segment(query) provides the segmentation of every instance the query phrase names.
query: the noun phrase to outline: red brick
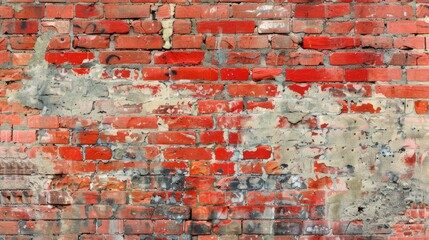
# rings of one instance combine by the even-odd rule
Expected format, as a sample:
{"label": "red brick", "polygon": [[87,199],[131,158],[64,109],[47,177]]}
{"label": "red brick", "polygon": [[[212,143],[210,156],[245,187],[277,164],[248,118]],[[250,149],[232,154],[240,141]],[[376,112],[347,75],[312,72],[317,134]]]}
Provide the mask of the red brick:
{"label": "red brick", "polygon": [[83,18],[94,19],[103,18],[104,16],[104,10],[103,5],[96,5],[94,4],[88,5],[79,4],[75,6],[75,17],[78,18]]}
{"label": "red brick", "polygon": [[271,45],[273,49],[294,49],[298,48],[299,41],[297,37],[293,36],[286,36],[278,35],[274,35],[271,40]]}
{"label": "red brick", "polygon": [[419,18],[424,18],[429,16],[429,5],[417,5],[416,13],[416,17]]}
{"label": "red brick", "polygon": [[347,69],[346,72],[346,81],[357,82],[374,81],[372,82],[379,81],[397,81],[402,79],[402,70],[399,68],[360,68],[356,69]]}
{"label": "red brick", "polygon": [[221,206],[197,206],[199,207],[192,208],[192,219],[195,220],[202,220],[221,219],[226,219],[227,213],[227,207]]}
{"label": "red brick", "polygon": [[130,141],[128,138],[129,138],[136,142],[142,142],[143,138],[143,134],[139,133],[135,133],[125,130],[120,130],[116,131],[112,131],[114,132],[106,131],[101,131],[100,134],[100,139],[102,142],[115,143],[126,143]]}
{"label": "red brick", "polygon": [[314,180],[310,178],[308,182],[308,187],[312,189],[316,189],[331,188],[331,187],[333,183],[332,179],[329,177],[325,177],[321,178],[317,178],[316,180]]}
{"label": "red brick", "polygon": [[98,220],[97,225],[97,233],[102,234],[123,234],[124,232],[124,222],[121,220]]}
{"label": "red brick", "polygon": [[254,149],[244,150],[243,153],[243,158],[246,159],[267,159],[271,158],[271,147],[269,146],[259,146]]}
{"label": "red brick", "polygon": [[169,68],[165,67],[150,67],[148,68],[143,68],[142,71],[143,80],[158,80],[156,81],[163,80],[169,80],[169,76],[170,76],[169,72]]}
{"label": "red brick", "polygon": [[231,65],[234,64],[260,64],[261,60],[261,54],[257,52],[228,52],[227,55],[227,59],[226,63]]}
{"label": "red brick", "polygon": [[242,4],[232,5],[232,14],[233,18],[287,18],[291,17],[292,10],[290,5],[281,6],[256,4],[247,3],[249,4]]}
{"label": "red brick", "polygon": [[204,51],[187,51],[189,52],[181,51],[169,51],[167,52],[162,52],[154,54],[154,63],[157,64],[186,64],[197,65],[202,63],[204,59]]}
{"label": "red brick", "polygon": [[154,233],[157,234],[172,234],[177,235],[183,233],[183,222],[178,222],[174,220],[158,220],[154,222]]}
{"label": "red brick", "polygon": [[172,80],[199,80],[214,81],[218,80],[218,71],[216,68],[196,67],[175,67],[171,68],[171,75]]}
{"label": "red brick", "polygon": [[411,69],[407,69],[407,71],[406,76],[408,81],[429,81],[429,69],[424,69],[415,68]]}
{"label": "red brick", "polygon": [[94,176],[96,177],[92,178],[91,185],[91,189],[98,191],[106,189],[109,190],[115,190],[120,191],[124,190],[126,185],[126,181],[116,177],[112,177],[108,176],[109,177],[103,176]]}
{"label": "red brick", "polygon": [[123,33],[127,33],[130,31],[130,27],[127,22],[118,20],[74,20],[73,23],[73,30],[74,34],[99,34],[103,33],[104,34]]}
{"label": "red brick", "polygon": [[344,80],[344,70],[342,69],[336,68],[316,69],[309,68],[305,69],[286,69],[286,80],[289,80],[295,82],[315,82],[319,81],[324,82],[340,82]]}
{"label": "red brick", "polygon": [[51,144],[68,144],[69,142],[70,133],[67,131],[56,131],[50,130],[52,131],[47,131],[42,135],[41,136],[40,143]]}
{"label": "red brick", "polygon": [[384,33],[384,22],[382,21],[357,21],[355,27],[355,32],[358,34],[369,34],[376,35]]}
{"label": "red brick", "polygon": [[185,232],[191,235],[206,235],[211,233],[212,229],[212,223],[211,222],[199,221],[186,221],[185,226]]}
{"label": "red brick", "polygon": [[361,40],[362,44],[361,42],[362,47],[368,48],[383,49],[388,49],[393,47],[392,39],[391,37],[371,36],[362,36]]}
{"label": "red brick", "polygon": [[28,116],[27,119],[29,128],[59,128],[59,118],[56,116]]}
{"label": "red brick", "polygon": [[36,146],[29,149],[28,156],[28,157],[33,158],[53,159],[56,159],[58,155],[58,147],[52,146]]}
{"label": "red brick", "polygon": [[[233,158],[235,153],[233,149],[228,148],[220,146],[219,146],[215,148],[215,159],[218,160],[223,160],[228,161],[232,159]],[[225,127],[223,122],[221,118],[218,123],[220,125],[222,125],[222,127]],[[218,166],[215,166],[218,170],[219,166],[220,165],[216,165]]]}
{"label": "red brick", "polygon": [[38,26],[38,21],[34,20],[4,20],[3,22],[2,33],[11,34],[33,34],[37,33],[39,29]]}
{"label": "red brick", "polygon": [[[76,3],[94,3],[99,1],[96,0],[72,0],[69,2]],[[62,1],[60,0],[50,0],[53,1]],[[107,0],[102,0],[102,2],[106,1]],[[45,1],[47,0],[43,0]]]}
{"label": "red brick", "polygon": [[284,65],[297,65],[316,66],[322,64],[324,60],[324,54],[319,52],[313,51],[315,52],[291,52],[287,54],[285,53],[279,53],[279,55],[273,52],[267,54],[266,60],[266,64],[269,65],[279,66]]}
{"label": "red brick", "polygon": [[9,235],[18,235],[18,230],[19,232],[18,225],[18,221],[1,221],[0,224],[0,234]]}
{"label": "red brick", "polygon": [[150,52],[146,51],[104,51],[99,53],[100,63],[103,64],[107,64],[111,65],[116,64],[145,64],[150,63],[151,59]]}
{"label": "red brick", "polygon": [[8,39],[6,38],[0,38],[0,50],[6,50],[8,43]]}
{"label": "red brick", "polygon": [[83,160],[82,148],[78,147],[64,146],[59,148],[59,154],[62,159],[67,160]]}
{"label": "red brick", "polygon": [[179,49],[179,48],[188,49],[197,48],[197,49],[201,48],[203,41],[203,37],[200,35],[174,35],[172,38],[172,48]]}
{"label": "red brick", "polygon": [[100,147],[86,147],[85,150],[85,159],[88,160],[110,160],[112,157],[112,152],[110,148],[104,147],[98,146]]}
{"label": "red brick", "polygon": [[221,80],[235,80],[244,81],[249,79],[250,71],[246,68],[222,68],[220,72],[221,74]]}
{"label": "red brick", "polygon": [[238,21],[234,20],[236,21],[203,21],[197,22],[197,31],[200,33],[215,33],[213,34],[220,33],[226,34],[249,33],[254,33],[255,23],[254,21]]}
{"label": "red brick", "polygon": [[140,5],[136,4],[130,5],[114,5],[107,4],[104,6],[105,10],[105,17],[108,18],[128,18],[126,19],[133,18],[148,18],[150,15],[150,5]]}
{"label": "red brick", "polygon": [[124,221],[124,233],[127,234],[152,234],[154,230],[153,228],[153,224],[151,220],[130,220],[128,219]]}
{"label": "red brick", "polygon": [[44,17],[45,10],[45,6],[35,5],[22,5],[21,10],[19,11],[15,11],[15,13],[14,17],[20,19],[40,18],[42,18]]}
{"label": "red brick", "polygon": [[[147,206],[140,206],[126,205],[124,206],[120,206],[116,212],[116,217],[119,218],[141,219],[149,219],[151,215],[152,215],[154,211],[153,207]],[[121,193],[121,197],[122,199],[122,195]]]}
{"label": "red brick", "polygon": [[375,86],[375,91],[377,94],[381,94],[388,98],[429,98],[429,86],[420,86],[406,85],[408,86],[400,85],[377,85],[379,86]]}
{"label": "red brick", "polygon": [[101,202],[102,203],[108,203],[108,202],[119,205],[126,204],[126,199],[127,197],[126,192],[118,191],[102,191],[100,196]]}
{"label": "red brick", "polygon": [[31,0],[7,0],[7,2],[14,3],[21,3],[19,2],[26,3],[30,3],[34,1]]}
{"label": "red brick", "polygon": [[[247,110],[254,110],[259,108],[264,109],[274,109],[274,103],[271,101],[268,101],[264,102],[248,102],[247,105]],[[292,88],[290,87],[294,85],[289,85],[288,88]]]}
{"label": "red brick", "polygon": [[170,129],[179,129],[198,128],[212,128],[213,126],[213,120],[211,116],[162,116],[161,119],[166,126]]}
{"label": "red brick", "polygon": [[96,48],[109,48],[110,42],[110,38],[106,36],[78,36],[74,38],[73,44],[74,48],[83,48],[87,49]]}
{"label": "red brick", "polygon": [[320,4],[316,5],[298,4],[295,8],[295,13],[294,17],[297,18],[330,18],[343,17],[349,14],[350,14],[350,5],[348,4]]}
{"label": "red brick", "polygon": [[202,100],[198,101],[198,112],[203,114],[214,113],[224,112],[233,113],[238,113],[242,111],[243,111],[244,105],[242,101],[236,101],[216,100]]}
{"label": "red brick", "polygon": [[248,49],[258,49],[267,48],[269,47],[269,43],[268,38],[267,36],[239,36],[238,39],[238,46],[239,48]]}
{"label": "red brick", "polygon": [[338,37],[316,36],[308,36],[303,38],[303,48],[313,49],[317,49],[321,50],[323,49],[330,50],[348,48],[354,48],[359,46],[360,44],[360,39],[355,37]]}
{"label": "red brick", "polygon": [[353,29],[354,25],[354,23],[352,22],[327,22],[326,25],[326,33],[333,34],[348,34]]}
{"label": "red brick", "polygon": [[224,133],[223,131],[215,130],[210,130],[208,131],[204,131],[200,133],[200,142],[203,144],[207,144],[216,143],[221,144],[226,142],[225,140]]}
{"label": "red brick", "polygon": [[252,71],[252,79],[255,81],[265,80],[274,79],[282,75],[283,72],[282,69],[278,68],[253,68]]}
{"label": "red brick", "polygon": [[55,36],[53,37],[52,37],[47,49],[52,50],[61,50],[70,49],[71,45],[71,37],[69,36]]}
{"label": "red brick", "polygon": [[[196,175],[210,175],[210,166],[209,161],[191,161],[191,165],[190,168],[189,173],[191,176]],[[195,200],[196,202],[196,199]]]}
{"label": "red brick", "polygon": [[0,51],[0,65],[5,64],[7,64],[11,62],[11,59],[10,52],[6,51]]}
{"label": "red brick", "polygon": [[323,29],[323,20],[303,20],[295,19],[294,18],[292,31],[296,33],[302,32],[305,33],[322,33]]}
{"label": "red brick", "polygon": [[243,163],[245,162],[239,163],[238,169],[239,167],[239,172],[242,174],[253,174],[258,175],[263,174],[263,166],[262,161],[253,161],[249,163]]}
{"label": "red brick", "polygon": [[205,148],[199,148],[193,147],[195,148],[186,147],[188,148],[165,148],[163,154],[165,159],[174,160],[211,160],[212,158],[212,153],[211,149]]}
{"label": "red brick", "polygon": [[143,36],[117,36],[115,39],[115,48],[118,49],[161,49],[164,43],[161,36],[147,36],[141,35]]}
{"label": "red brick", "polygon": [[394,34],[428,34],[429,32],[429,24],[424,21],[416,20],[418,21],[412,20],[400,20],[396,21],[391,21],[387,22],[387,33]]}
{"label": "red brick", "polygon": [[155,173],[155,174],[168,172],[170,174],[180,174],[184,172],[188,172],[189,171],[189,167],[187,161],[169,161],[167,162],[161,162],[163,163],[157,162],[152,162],[150,165],[151,172]]}
{"label": "red brick", "polygon": [[426,114],[428,113],[429,105],[428,101],[424,100],[418,100],[414,102],[414,106],[416,114]]}
{"label": "red brick", "polygon": [[330,64],[333,65],[352,65],[356,64],[369,65],[382,65],[383,63],[383,55],[379,53],[371,52],[335,52],[330,55]]}
{"label": "red brick", "polygon": [[422,66],[429,65],[429,54],[425,53],[413,52],[394,52],[392,56],[390,63],[390,65],[405,66]]}
{"label": "red brick", "polygon": [[[352,101],[351,103],[350,101],[350,110],[351,112],[362,113],[380,113],[381,109],[382,111],[381,107],[377,107],[375,106],[371,103],[361,102],[362,101],[356,102]],[[314,184],[318,184],[316,183],[312,182]]]}
{"label": "red brick", "polygon": [[65,5],[58,5],[54,4],[52,5],[46,5],[45,13],[45,17],[47,18],[56,19],[69,19],[73,18],[74,14],[73,9],[74,11],[73,5],[69,4]]}
{"label": "red brick", "polygon": [[274,202],[275,198],[275,194],[272,192],[263,192],[249,191],[247,194],[247,200],[249,205],[272,205]]}
{"label": "red brick", "polygon": [[306,190],[301,192],[302,195],[301,204],[324,205],[322,204],[325,204],[325,195],[326,197],[325,191],[319,190],[320,191],[312,190]]}
{"label": "red brick", "polygon": [[90,61],[94,59],[94,54],[91,52],[64,52],[58,53],[60,52],[53,53],[55,52],[50,52],[45,54],[45,60],[50,63],[57,65],[65,64],[68,63],[74,65],[79,65],[87,61]]}
{"label": "red brick", "polygon": [[156,13],[156,19],[166,19],[172,17],[171,14],[171,9],[170,5],[166,4],[162,4],[164,5],[158,6]]}
{"label": "red brick", "polygon": [[0,6],[0,19],[13,18],[13,15],[14,11],[12,7],[13,6]]}
{"label": "red brick", "polygon": [[22,69],[0,69],[0,81],[17,81],[22,79],[22,73],[23,73]]}
{"label": "red brick", "polygon": [[409,18],[413,16],[413,10],[411,6],[407,5],[355,5],[354,7],[355,17],[358,18]]}
{"label": "red brick", "polygon": [[188,34],[191,32],[192,28],[192,24],[190,20],[175,20],[173,24],[173,33],[176,34]]}
{"label": "red brick", "polygon": [[149,133],[147,137],[148,143],[151,144],[181,144],[183,145],[196,144],[196,134],[193,132],[188,132],[163,132]]}
{"label": "red brick", "polygon": [[103,219],[112,217],[113,213],[112,208],[112,206],[106,205],[102,205],[96,204],[98,205],[93,205],[88,207],[88,218],[90,218]]}
{"label": "red brick", "polygon": [[255,97],[273,97],[277,95],[278,93],[277,86],[273,84],[229,84],[228,87],[228,93],[233,97],[240,97],[244,96]]}
{"label": "red brick", "polygon": [[175,9],[175,13],[174,17],[179,19],[182,18],[189,18],[193,19],[194,18],[228,18],[229,16],[229,5],[222,4],[212,5],[198,5],[194,4],[196,5],[191,5],[185,6],[181,5],[177,5]]}
{"label": "red brick", "polygon": [[70,30],[70,21],[68,20],[55,20],[53,21],[42,21],[41,24],[41,32],[44,33],[50,31],[55,31],[56,33],[65,34],[69,34]]}
{"label": "red brick", "polygon": [[133,21],[131,24],[135,33],[150,34],[154,34],[159,33],[162,28],[161,22],[152,20],[141,20],[137,21]]}
{"label": "red brick", "polygon": [[224,204],[225,202],[225,193],[220,191],[213,192],[211,191],[209,192],[200,192],[198,196],[198,202],[202,205],[217,205]]}
{"label": "red brick", "polygon": [[16,66],[27,66],[29,62],[33,55],[34,54],[28,53],[13,53],[12,58],[12,64]]}
{"label": "red brick", "polygon": [[28,144],[33,143],[37,141],[37,134],[36,130],[14,130],[13,133],[12,137],[12,141],[18,143],[26,143]]}
{"label": "red brick", "polygon": [[290,21],[288,20],[264,20],[258,22],[258,33],[264,34],[265,33],[289,33],[290,31]]}
{"label": "red brick", "polygon": [[394,41],[394,47],[402,50],[419,49],[425,49],[425,39],[424,37],[416,36],[415,37],[411,36],[409,37],[397,37],[393,39]]}
{"label": "red brick", "polygon": [[12,130],[1,130],[0,133],[0,142],[11,142],[12,140]]}

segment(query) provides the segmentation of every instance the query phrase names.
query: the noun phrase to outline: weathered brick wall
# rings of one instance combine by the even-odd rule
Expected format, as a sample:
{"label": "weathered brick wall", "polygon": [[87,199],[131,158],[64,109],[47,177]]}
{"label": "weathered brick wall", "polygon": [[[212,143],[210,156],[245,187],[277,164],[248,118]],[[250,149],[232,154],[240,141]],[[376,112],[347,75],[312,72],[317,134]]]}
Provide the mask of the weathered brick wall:
{"label": "weathered brick wall", "polygon": [[428,21],[429,7],[424,0],[332,0],[269,0],[221,0],[217,1],[157,0],[0,0],[0,239],[196,239],[200,240],[301,239],[427,239],[429,136],[428,109],[429,87]]}

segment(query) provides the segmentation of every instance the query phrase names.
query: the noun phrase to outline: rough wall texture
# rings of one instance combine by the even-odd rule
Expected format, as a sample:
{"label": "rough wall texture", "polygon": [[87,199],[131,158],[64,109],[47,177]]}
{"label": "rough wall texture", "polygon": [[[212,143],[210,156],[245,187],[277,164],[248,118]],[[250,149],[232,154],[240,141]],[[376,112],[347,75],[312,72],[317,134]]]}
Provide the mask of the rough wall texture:
{"label": "rough wall texture", "polygon": [[428,103],[429,93],[429,55],[426,51],[429,40],[429,7],[424,0],[340,0],[336,1],[308,0],[273,1],[257,0],[164,0],[2,0],[0,7],[0,239],[196,239],[200,240],[301,239],[428,239],[429,141]]}

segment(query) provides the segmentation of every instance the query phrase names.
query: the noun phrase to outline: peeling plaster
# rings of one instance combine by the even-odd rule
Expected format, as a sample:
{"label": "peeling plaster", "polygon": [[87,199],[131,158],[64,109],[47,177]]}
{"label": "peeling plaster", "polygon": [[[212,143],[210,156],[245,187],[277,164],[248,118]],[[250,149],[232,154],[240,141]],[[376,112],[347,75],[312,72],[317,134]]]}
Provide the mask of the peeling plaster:
{"label": "peeling plaster", "polygon": [[[363,233],[368,234],[375,233],[381,229],[388,229],[399,221],[407,220],[405,216],[401,215],[412,204],[427,203],[429,179],[424,174],[428,169],[428,159],[427,154],[421,157],[422,161],[413,168],[407,165],[404,159],[413,156],[413,151],[409,149],[405,152],[404,147],[415,146],[414,142],[423,149],[428,149],[429,136],[427,133],[425,123],[418,124],[412,119],[403,119],[399,114],[396,105],[388,111],[377,115],[341,113],[341,105],[327,92],[321,92],[313,86],[301,99],[296,93],[286,90],[275,101],[275,110],[262,109],[252,113],[253,120],[242,123],[246,129],[242,138],[243,144],[238,146],[238,151],[260,145],[278,146],[278,156],[274,156],[277,166],[274,170],[276,174],[290,175],[299,179],[314,178],[321,176],[330,176],[336,185],[335,180],[345,181],[346,185],[344,190],[327,196],[327,215],[331,221],[363,221]],[[313,173],[315,161],[337,169],[347,174],[346,180],[339,174],[321,174]],[[302,120],[310,115],[318,118],[320,124],[329,123],[328,128],[316,129],[311,129],[307,127],[298,127]],[[299,124],[295,127],[285,128],[278,128],[279,117],[286,117],[291,124]],[[290,188],[306,188],[301,183]],[[401,176],[412,175],[410,180]],[[262,179],[268,179],[265,173]]]}

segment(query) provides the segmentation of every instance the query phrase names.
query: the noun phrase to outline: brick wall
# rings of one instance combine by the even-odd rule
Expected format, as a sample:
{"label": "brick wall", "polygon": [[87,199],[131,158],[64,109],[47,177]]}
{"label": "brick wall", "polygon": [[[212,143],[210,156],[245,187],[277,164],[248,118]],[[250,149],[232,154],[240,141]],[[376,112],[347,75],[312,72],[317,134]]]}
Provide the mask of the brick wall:
{"label": "brick wall", "polygon": [[339,0],[335,1],[309,0],[272,1],[258,0],[221,0],[217,1],[155,0],[0,0],[0,239],[128,239],[268,240],[365,239],[426,239],[428,211],[429,130],[428,113],[429,84],[428,23],[429,7],[424,0]]}

